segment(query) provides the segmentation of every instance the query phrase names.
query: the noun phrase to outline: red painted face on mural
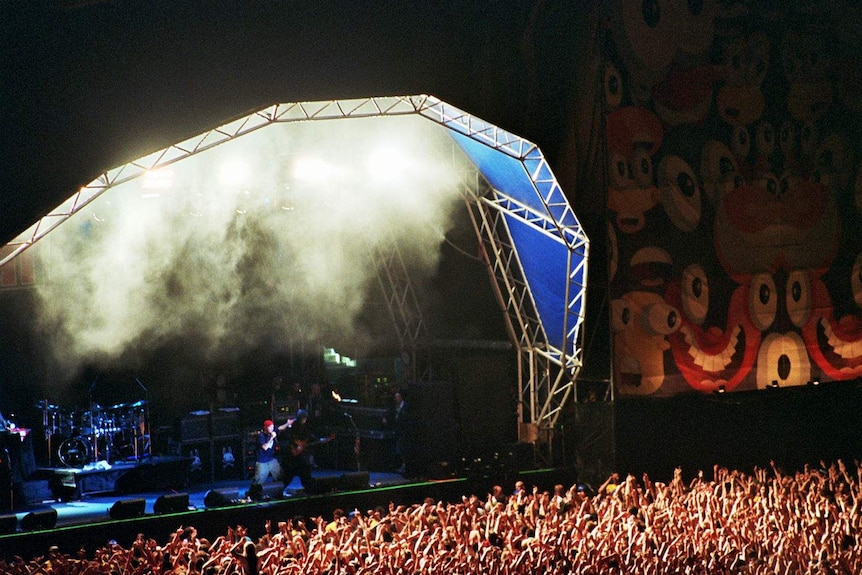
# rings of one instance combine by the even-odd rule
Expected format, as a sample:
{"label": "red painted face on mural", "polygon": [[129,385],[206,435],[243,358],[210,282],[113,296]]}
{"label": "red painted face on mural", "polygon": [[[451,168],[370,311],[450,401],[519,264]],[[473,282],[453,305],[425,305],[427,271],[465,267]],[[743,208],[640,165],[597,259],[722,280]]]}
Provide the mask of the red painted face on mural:
{"label": "red painted face on mural", "polygon": [[699,325],[705,316],[706,276],[695,266],[686,270],[680,281],[672,283],[665,295],[667,302],[684,311],[679,332],[670,339],[677,366],[691,386],[703,392],[721,385],[732,391],[755,367],[754,378],[757,388],[765,388],[773,380],[782,385],[800,385],[812,379],[812,361],[828,376],[839,380],[858,376],[862,354],[860,322],[855,318],[837,323],[832,315],[833,304],[821,276],[831,263],[840,240],[840,227],[833,197],[823,184],[809,180],[785,178],[780,181],[773,179],[753,185],[740,185],[726,191],[718,201],[714,232],[716,253],[726,272],[738,285],[731,298],[725,326],[702,329]]}
{"label": "red painted face on mural", "polygon": [[[811,283],[811,313],[806,322],[800,327],[806,348],[817,365],[826,376],[838,380],[852,379],[862,375],[862,318],[849,314],[839,318],[835,316],[833,303],[825,284],[818,278]],[[851,270],[851,285],[856,306],[862,307],[862,253],[857,258]]]}
{"label": "red painted face on mural", "polygon": [[699,264],[692,264],[685,269],[680,280],[670,284],[665,294],[667,303],[682,311],[679,330],[670,336],[669,341],[676,365],[690,386],[698,391],[711,392],[723,387],[727,391],[733,391],[752,370],[761,338],[761,332],[752,320],[749,310],[752,296],[749,286],[740,286],[735,289],[729,300],[726,325],[720,326],[704,325],[710,306],[710,293],[708,277]]}
{"label": "red painted face on mural", "polygon": [[659,203],[661,195],[655,184],[652,156],[661,144],[663,131],[660,121],[648,110],[638,107],[628,106],[612,111],[607,117],[608,165],[609,184],[607,198],[608,209],[616,214],[616,226],[624,233],[630,234],[640,231],[645,223],[645,213]]}

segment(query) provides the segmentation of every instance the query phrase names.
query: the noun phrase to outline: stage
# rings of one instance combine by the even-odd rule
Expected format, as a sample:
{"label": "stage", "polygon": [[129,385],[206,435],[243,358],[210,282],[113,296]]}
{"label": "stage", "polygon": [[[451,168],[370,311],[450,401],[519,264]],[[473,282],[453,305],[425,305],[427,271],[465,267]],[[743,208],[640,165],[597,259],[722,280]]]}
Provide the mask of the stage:
{"label": "stage", "polygon": [[[141,516],[157,514],[157,501],[174,498],[178,494],[188,494],[187,503],[180,508],[167,509],[171,512],[191,511],[240,503],[244,504],[251,484],[250,480],[229,480],[190,486],[184,490],[155,491],[132,493],[105,492],[96,494],[86,494],[81,497],[67,500],[46,499],[14,514],[19,524],[27,514],[53,509],[57,512],[55,527],[65,527],[89,523],[128,518],[137,514],[133,509],[140,503]],[[371,473],[347,472],[332,470],[316,470],[313,474],[314,480],[321,486],[329,485],[330,489],[304,490],[296,477],[286,488],[280,483],[268,483],[263,486],[263,499],[269,502],[313,495],[328,495],[347,490],[338,487],[353,481],[354,490],[385,487],[409,484],[409,480],[398,474],[378,472]],[[119,502],[121,503],[112,512],[112,507]],[[130,511],[123,511],[122,507],[127,507]]]}
{"label": "stage", "polygon": [[[367,511],[379,506],[420,504],[429,497],[436,501],[457,501],[464,495],[474,493],[484,498],[494,483],[510,487],[518,478],[544,489],[551,489],[555,483],[571,484],[577,481],[577,474],[572,468],[517,471],[512,469],[484,469],[458,474],[442,468],[436,477],[407,477],[393,472],[314,469],[311,484],[303,487],[297,477],[285,487],[281,482],[265,484],[255,499],[250,498],[251,480],[246,478],[187,484],[181,488],[174,487],[137,491],[153,485],[156,477],[162,486],[183,478],[175,472],[183,467],[183,458],[164,457],[149,461],[103,469],[76,470],[62,469],[38,471],[43,476],[53,472],[55,490],[58,480],[68,498],[58,498],[47,490],[48,498],[0,516],[0,558],[43,556],[51,545],[57,545],[63,552],[72,553],[84,549],[89,553],[113,540],[124,546],[130,545],[140,532],[162,544],[179,527],[194,526],[202,536],[212,539],[224,534],[228,526],[244,525],[252,538],[260,536],[267,520],[277,523],[297,516],[330,518],[334,509]],[[90,491],[108,487],[113,480],[114,491]]]}
{"label": "stage", "polygon": [[[294,505],[299,501],[326,500],[348,492],[356,493],[408,485],[411,481],[396,473],[317,469],[313,471],[311,484],[304,489],[297,477],[285,487],[280,481],[264,484],[259,494],[250,493],[251,479],[230,479],[211,482],[189,482],[189,459],[177,457],[158,457],[148,461],[82,469],[72,468],[41,469],[17,491],[27,494],[28,501],[19,501],[13,512],[0,515],[0,553],[4,556],[20,555],[28,549],[34,554],[44,553],[48,545],[58,545],[69,552],[105,543],[100,533],[110,533],[110,538],[121,541],[126,530],[132,538],[140,531],[159,540],[179,525],[206,525],[216,516],[236,516],[230,523],[243,524],[246,513],[259,506],[271,509]],[[329,502],[320,507],[331,511]]]}

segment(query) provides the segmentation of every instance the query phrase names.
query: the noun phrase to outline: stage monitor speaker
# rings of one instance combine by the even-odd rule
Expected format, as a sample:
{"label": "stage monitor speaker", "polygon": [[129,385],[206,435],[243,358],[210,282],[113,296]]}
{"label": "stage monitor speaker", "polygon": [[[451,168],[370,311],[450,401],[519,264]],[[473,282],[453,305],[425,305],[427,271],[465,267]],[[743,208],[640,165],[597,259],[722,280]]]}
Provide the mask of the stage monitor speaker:
{"label": "stage monitor speaker", "polygon": [[283,498],[284,486],[282,482],[271,482],[264,484],[252,483],[247,492],[247,496],[250,500],[255,502],[275,500]]}
{"label": "stage monitor speaker", "polygon": [[368,489],[370,485],[369,472],[365,471],[346,473],[342,475],[340,479],[339,488],[343,490],[355,490]]}
{"label": "stage monitor speaker", "polygon": [[134,498],[136,499],[117,500],[112,506],[109,511],[109,515],[112,520],[127,519],[140,517],[144,515],[146,503],[145,498]]}
{"label": "stage monitor speaker", "polygon": [[310,494],[324,494],[338,491],[342,486],[342,480],[341,476],[329,476],[325,477],[314,477],[310,478],[306,485],[304,485],[306,492]]}
{"label": "stage monitor speaker", "polygon": [[57,509],[49,509],[30,512],[23,517],[21,521],[21,530],[27,532],[31,531],[52,529],[56,526],[57,518]]}
{"label": "stage monitor speaker", "polygon": [[158,515],[168,513],[176,513],[188,511],[189,505],[189,493],[176,493],[159,496],[154,504],[154,514]]}
{"label": "stage monitor speaker", "polygon": [[0,534],[8,534],[15,533],[17,529],[17,515],[13,514],[8,515],[0,515]]}
{"label": "stage monitor speaker", "polygon": [[223,507],[235,504],[239,499],[239,493],[238,489],[212,489],[205,494],[204,503],[207,508],[219,507]]}

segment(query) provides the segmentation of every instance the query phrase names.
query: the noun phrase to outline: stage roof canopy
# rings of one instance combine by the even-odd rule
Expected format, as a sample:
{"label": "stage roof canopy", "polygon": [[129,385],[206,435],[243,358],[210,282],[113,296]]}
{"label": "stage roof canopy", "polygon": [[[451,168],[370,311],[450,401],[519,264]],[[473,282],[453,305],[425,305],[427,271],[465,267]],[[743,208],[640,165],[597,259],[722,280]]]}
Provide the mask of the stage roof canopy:
{"label": "stage roof canopy", "polygon": [[[442,202],[450,200],[432,184],[438,176],[423,171],[423,160],[398,154],[427,154],[450,168],[446,186],[456,188],[458,198],[476,206],[473,219],[497,288],[510,320],[510,329],[522,348],[535,348],[569,372],[576,371],[580,364],[588,240],[541,151],[534,144],[428,95],[275,104],[103,173],[9,243],[0,251],[0,268],[16,264],[16,257],[81,210],[97,219],[119,204],[115,191],[137,199],[167,194],[180,180],[189,192],[185,208],[199,217],[208,218],[207,207],[213,200],[213,189],[200,174],[218,175],[224,187],[234,186],[235,210],[247,209],[254,201],[275,211],[296,209],[298,202],[334,213],[336,204],[350,202],[359,221],[365,204],[361,191],[375,187],[354,185],[359,179],[372,181],[377,177],[400,177],[400,192],[390,198],[379,196],[385,205],[401,202],[427,188]],[[393,136],[387,152],[372,162],[364,163],[377,173],[360,175],[333,166],[341,160],[356,162],[359,156],[373,156],[382,136]],[[231,166],[235,155],[223,153],[240,140],[257,141],[259,146],[244,165]],[[319,178],[326,172],[354,182],[349,198]],[[319,144],[328,147],[328,157],[320,164],[304,156]],[[300,170],[315,187],[314,195],[298,197]],[[250,173],[265,182],[251,188],[239,182]],[[328,124],[344,126],[344,132],[317,132]],[[96,201],[110,192],[115,200],[105,208]],[[200,162],[193,175],[184,175],[184,165]],[[296,172],[289,185],[283,177],[288,166]],[[415,145],[418,139],[431,143],[427,148]]]}

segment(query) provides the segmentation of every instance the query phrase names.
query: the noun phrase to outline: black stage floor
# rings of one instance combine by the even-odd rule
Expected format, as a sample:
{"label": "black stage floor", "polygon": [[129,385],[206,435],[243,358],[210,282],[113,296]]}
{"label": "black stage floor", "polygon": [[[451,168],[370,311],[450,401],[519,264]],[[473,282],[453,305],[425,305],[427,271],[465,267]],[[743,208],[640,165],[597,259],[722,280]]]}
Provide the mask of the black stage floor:
{"label": "black stage floor", "polygon": [[[208,495],[211,506],[246,498],[251,484],[251,479],[231,479],[191,484],[187,486],[154,491],[124,488],[119,491],[107,488],[91,492],[85,491],[95,485],[106,486],[112,480],[103,478],[104,473],[64,469],[56,469],[56,474],[61,477],[69,497],[57,499],[53,493],[45,492],[45,499],[16,508],[17,531],[27,526],[21,523],[27,515],[51,509],[57,512],[55,527],[71,526],[128,517],[134,511],[110,511],[116,502],[130,502],[139,503],[143,499],[143,515],[156,514],[156,503],[161,497],[182,493],[188,495],[188,503],[181,511],[205,509]],[[411,483],[402,474],[383,472],[357,472],[323,469],[316,469],[312,474],[317,489],[305,490],[297,476],[286,488],[281,482],[270,482],[263,486],[263,498],[271,501],[311,495],[331,494],[339,491],[385,487]],[[77,493],[70,483],[65,477],[73,477],[78,482]],[[110,471],[116,471],[118,466],[114,465]],[[180,509],[170,508],[175,512]]]}
{"label": "black stage floor", "polygon": [[[454,501],[472,493],[485,497],[493,484],[512,485],[517,478],[549,490],[556,483],[571,484],[577,480],[576,472],[571,468],[520,471],[502,470],[465,477],[442,472],[435,478],[408,478],[397,473],[387,472],[318,469],[314,471],[312,483],[304,489],[297,477],[286,488],[280,483],[265,484],[259,500],[248,500],[251,479],[243,478],[188,482],[178,470],[188,462],[168,457],[107,469],[40,469],[36,476],[43,478],[31,483],[27,505],[0,516],[0,557],[33,557],[45,554],[50,546],[57,545],[63,552],[74,553],[82,549],[90,552],[112,540],[128,547],[140,532],[162,544],[180,527],[194,526],[202,536],[212,539],[226,532],[227,527],[243,525],[252,537],[261,536],[267,519],[275,523],[297,516],[330,518],[334,509],[367,511],[379,506],[420,504],[427,497],[437,500]],[[58,487],[66,497],[54,498]],[[46,496],[40,500],[32,500],[41,493]],[[54,493],[45,486],[53,482]]]}

